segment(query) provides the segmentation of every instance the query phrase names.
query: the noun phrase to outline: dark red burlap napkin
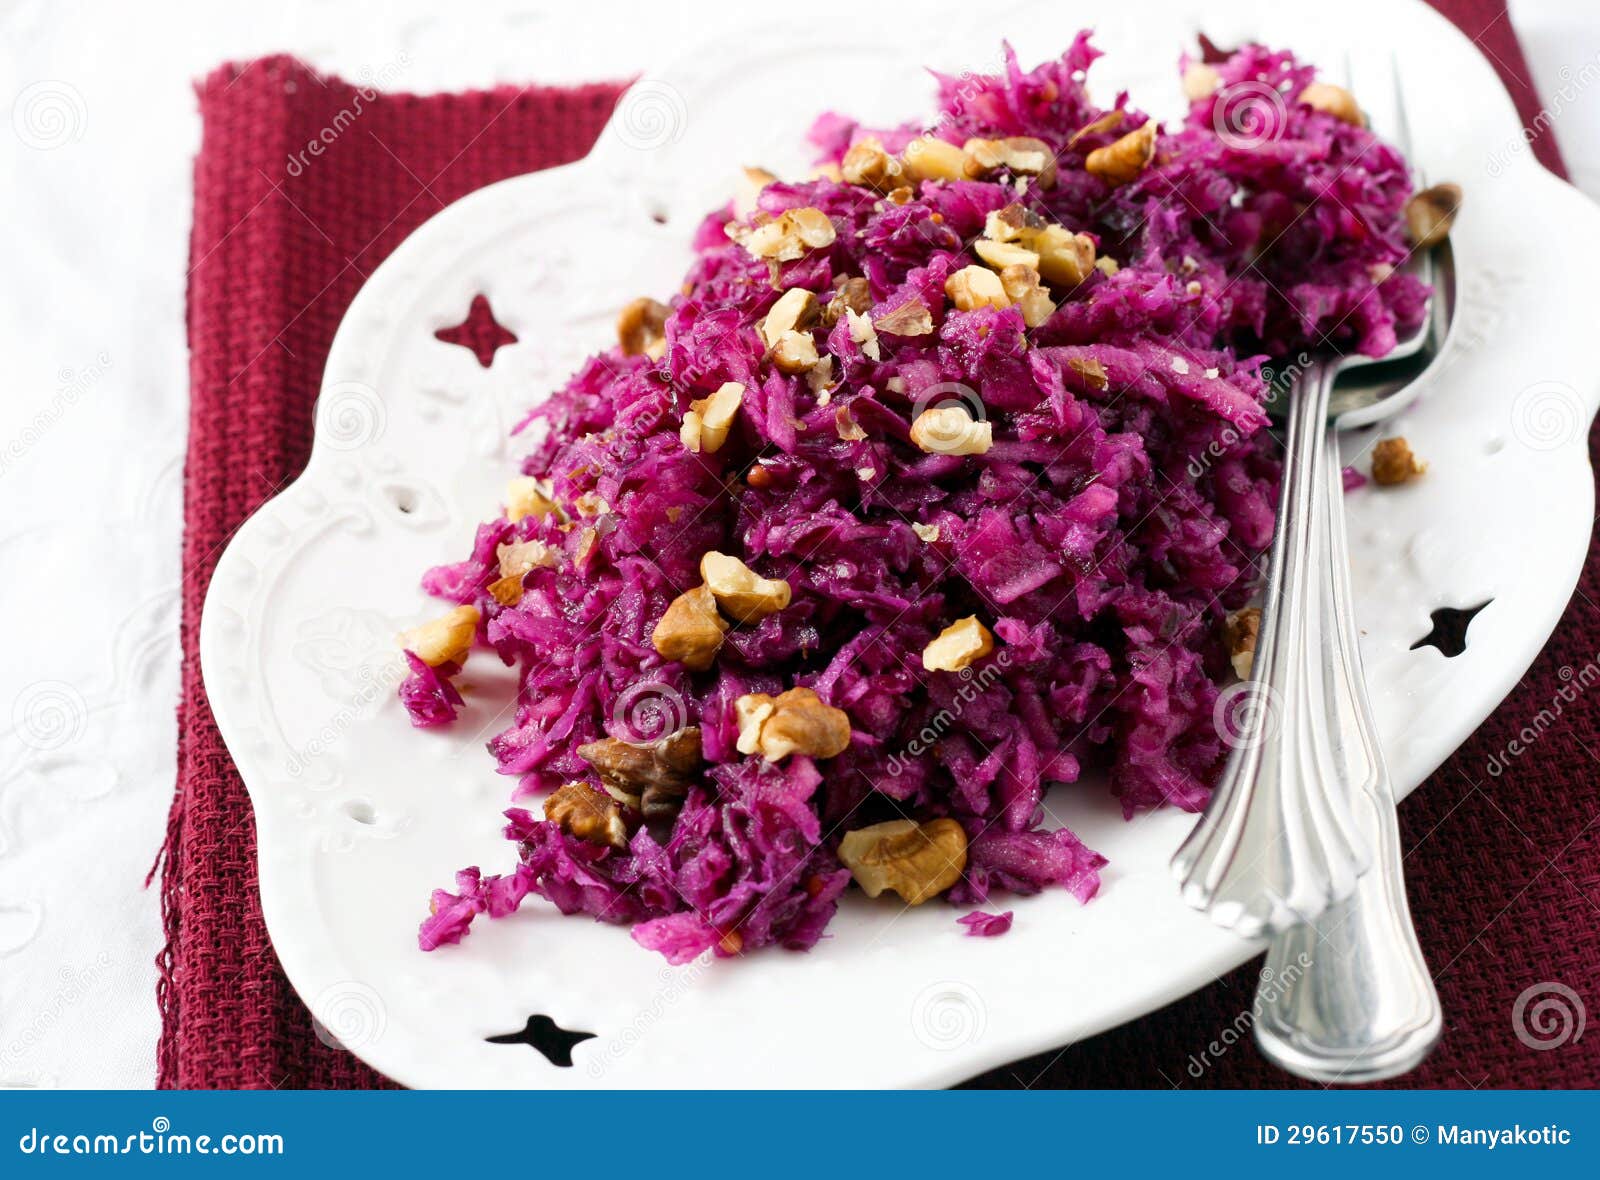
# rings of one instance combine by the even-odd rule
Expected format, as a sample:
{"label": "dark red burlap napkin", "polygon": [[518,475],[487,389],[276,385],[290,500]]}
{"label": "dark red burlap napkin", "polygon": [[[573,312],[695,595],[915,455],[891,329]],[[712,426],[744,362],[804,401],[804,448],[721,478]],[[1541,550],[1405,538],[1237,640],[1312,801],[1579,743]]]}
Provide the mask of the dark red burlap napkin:
{"label": "dark red burlap napkin", "polygon": [[[384,1084],[354,1057],[323,1045],[276,961],[259,913],[252,811],[206,703],[196,649],[201,605],[218,554],[240,522],[299,472],[309,455],[313,404],[334,329],[362,281],[404,237],[445,204],[488,182],[581,157],[601,128],[617,94],[615,86],[426,97],[365,95],[281,57],[218,70],[198,90],[205,131],[196,169],[188,322],[192,388],[184,548],[183,670],[178,781],[161,879],[169,942],[161,959],[159,1083],[168,1087],[354,1087]],[[1594,751],[1600,751],[1593,709],[1571,710],[1501,777],[1489,778],[1485,762],[1553,698],[1562,668],[1582,668],[1600,650],[1600,562],[1592,560],[1563,627],[1515,695],[1401,811],[1416,913],[1450,1021],[1440,1052],[1410,1081],[1430,1085],[1541,1086],[1600,1082],[1600,1037],[1541,1052],[1526,1047],[1513,1030],[1512,1006],[1529,985],[1556,982],[1600,1003],[1600,803]],[[1254,964],[1157,1013],[1092,1041],[992,1072],[977,1083],[995,1086],[1272,1086],[1286,1083],[1239,1035],[1254,987]],[[1531,119],[1535,101],[1502,3],[1441,4],[1485,48]],[[1547,165],[1560,166],[1546,134],[1533,147]],[[305,150],[330,127],[343,128],[314,157]]]}

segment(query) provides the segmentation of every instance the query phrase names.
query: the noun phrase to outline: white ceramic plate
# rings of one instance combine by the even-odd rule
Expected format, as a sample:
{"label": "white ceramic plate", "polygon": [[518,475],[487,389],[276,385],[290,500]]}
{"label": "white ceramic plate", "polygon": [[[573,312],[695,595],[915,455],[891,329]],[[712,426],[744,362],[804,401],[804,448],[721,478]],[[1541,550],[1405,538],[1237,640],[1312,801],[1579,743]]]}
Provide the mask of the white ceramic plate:
{"label": "white ceramic plate", "polygon": [[[429,892],[464,864],[508,868],[514,851],[498,834],[510,783],[495,774],[482,742],[506,723],[486,702],[507,700],[510,678],[469,665],[472,708],[444,733],[412,731],[398,702],[394,633],[438,610],[415,587],[424,567],[460,556],[515,465],[506,432],[522,410],[610,337],[615,310],[630,296],[672,290],[688,259],[687,241],[700,214],[727,198],[737,164],[804,174],[803,129],[826,106],[876,121],[929,116],[933,89],[921,66],[992,71],[1003,34],[1029,65],[1066,47],[1080,18],[1063,5],[1030,2],[956,21],[917,20],[859,5],[850,19],[772,21],[752,10],[752,25],[638,83],[587,160],[483,189],[435,216],[380,266],[354,302],[333,345],[319,405],[315,452],[304,475],[243,526],[219,564],[202,620],[201,656],[212,705],[256,810],[264,914],[286,971],[328,1035],[397,1081],[414,1086],[864,1086],[949,1084],[1007,1060],[1071,1042],[1145,1013],[1211,980],[1255,951],[1181,904],[1166,864],[1194,818],[1172,811],[1129,822],[1094,784],[1053,792],[1050,810],[1111,859],[1100,898],[1082,907],[1061,892],[1015,901],[1016,928],[999,940],[964,938],[947,906],[903,912],[851,899],[816,950],[670,968],[617,928],[564,917],[534,898],[514,920],[479,923],[464,945],[424,956],[414,938]],[[1524,672],[1559,618],[1581,569],[1594,508],[1584,437],[1595,408],[1600,215],[1531,160],[1507,96],[1476,49],[1421,2],[1345,3],[1323,19],[1269,3],[1229,4],[1222,13],[1169,1],[1100,7],[1098,89],[1131,84],[1136,102],[1160,113],[1177,109],[1176,56],[1201,27],[1222,43],[1256,37],[1328,63],[1353,50],[1357,69],[1399,53],[1422,167],[1468,190],[1456,236],[1461,306],[1451,356],[1398,426],[1432,467],[1413,487],[1350,496],[1354,577],[1367,667],[1386,751],[1401,791],[1412,790],[1480,723]],[[486,370],[464,349],[434,339],[481,291],[517,339]],[[561,1069],[529,1046],[486,1042],[539,1014],[593,1034]],[[1485,603],[1459,658],[1410,645],[1429,631],[1431,610]]]}

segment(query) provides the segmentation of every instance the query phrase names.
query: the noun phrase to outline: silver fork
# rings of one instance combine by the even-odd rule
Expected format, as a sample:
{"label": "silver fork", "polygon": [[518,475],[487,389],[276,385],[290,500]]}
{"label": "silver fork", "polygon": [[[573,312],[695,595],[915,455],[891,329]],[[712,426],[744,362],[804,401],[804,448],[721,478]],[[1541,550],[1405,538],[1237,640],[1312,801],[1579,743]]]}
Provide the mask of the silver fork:
{"label": "silver fork", "polygon": [[[1329,421],[1330,444],[1322,517],[1334,575],[1324,583],[1324,608],[1336,622],[1331,632],[1333,663],[1342,684],[1334,699],[1336,722],[1347,733],[1345,774],[1362,832],[1375,851],[1374,868],[1360,879],[1355,893],[1312,921],[1282,933],[1272,941],[1255,1004],[1255,1035],[1264,1055],[1292,1073],[1323,1082],[1370,1082],[1408,1072],[1433,1049],[1442,1027],[1442,1009],[1411,921],[1405,891],[1394,795],[1368,700],[1352,613],[1343,500],[1335,431],[1391,418],[1414,399],[1422,375],[1444,347],[1454,314],[1454,264],[1448,242],[1434,250],[1415,253],[1406,266],[1434,288],[1424,332],[1404,357],[1391,357],[1335,390]],[[1410,159],[1412,145],[1397,65],[1392,61],[1391,141]]]}

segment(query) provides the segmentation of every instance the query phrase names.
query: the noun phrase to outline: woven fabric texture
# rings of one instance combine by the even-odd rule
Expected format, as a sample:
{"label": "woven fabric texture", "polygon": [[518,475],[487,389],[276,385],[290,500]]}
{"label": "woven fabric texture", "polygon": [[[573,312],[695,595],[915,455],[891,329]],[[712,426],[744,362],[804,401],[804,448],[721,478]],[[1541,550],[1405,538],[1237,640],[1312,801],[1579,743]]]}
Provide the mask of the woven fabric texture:
{"label": "woven fabric texture", "polygon": [[[295,477],[310,454],[313,403],[334,330],[364,278],[417,226],[445,205],[483,184],[579,158],[596,137],[619,91],[608,84],[570,90],[512,89],[444,96],[371,95],[280,56],[219,69],[197,89],[205,129],[196,167],[188,320],[192,400],[185,494],[183,666],[177,789],[160,871],[168,941],[161,958],[159,1084],[168,1087],[362,1087],[388,1084],[352,1056],[324,1042],[278,966],[261,919],[251,807],[206,703],[196,649],[202,602],[219,552],[248,515]],[[1516,1035],[1512,1007],[1528,986],[1558,982],[1594,1002],[1600,995],[1600,738],[1594,709],[1574,709],[1497,778],[1485,766],[1564,685],[1563,672],[1600,659],[1600,562],[1591,557],[1577,596],[1553,641],[1506,704],[1401,810],[1414,910],[1449,1019],[1442,1047],[1408,1083],[1438,1086],[1600,1085],[1600,1036],[1537,1052]],[[996,1070],[973,1082],[980,1086],[1275,1086],[1287,1083],[1247,1042],[1257,965],[1249,965],[1156,1014],[1082,1044]],[[1472,0],[1438,5],[1478,42],[1506,80],[1530,125],[1536,103],[1502,3]],[[1543,134],[1533,146],[1545,164],[1560,169],[1551,138]]]}

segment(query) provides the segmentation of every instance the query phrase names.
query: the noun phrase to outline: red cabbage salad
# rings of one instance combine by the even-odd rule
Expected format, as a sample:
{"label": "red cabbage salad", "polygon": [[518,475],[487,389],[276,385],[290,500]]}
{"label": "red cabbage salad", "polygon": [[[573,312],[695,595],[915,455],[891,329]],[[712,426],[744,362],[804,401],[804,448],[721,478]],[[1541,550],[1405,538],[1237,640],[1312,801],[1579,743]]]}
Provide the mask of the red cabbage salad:
{"label": "red cabbage salad", "polygon": [[[748,191],[699,226],[694,264],[669,300],[637,299],[621,313],[617,346],[593,357],[518,428],[538,442],[464,561],[430,570],[422,584],[454,609],[403,637],[410,673],[400,692],[415,726],[445,726],[457,716],[465,661],[498,658],[521,676],[513,721],[488,744],[499,770],[542,807],[507,811],[508,872],[464,871],[434,898],[419,935],[424,950],[459,941],[476,915],[505,916],[535,893],[565,912],[630,926],[634,940],[673,961],[815,945],[852,883],[883,906],[943,901],[967,909],[1054,887],[1089,901],[1105,861],[1047,815],[1044,790],[1093,771],[1131,815],[1164,805],[1200,810],[1227,751],[1212,714],[1231,670],[1225,620],[1249,600],[1273,533],[1278,464],[1267,425],[1265,361],[1324,346],[1379,355],[1422,316],[1428,290],[1404,273],[1406,161],[1369,131],[1352,97],[1285,53],[1251,45],[1212,61],[1180,61],[1191,106],[1181,125],[1160,127],[1119,95],[1108,109],[1091,102],[1084,80],[1097,53],[1083,33],[1061,57],[1024,72],[1008,48],[1001,76],[938,78],[939,114],[931,126],[871,129],[825,114],[811,132],[822,159],[808,180],[781,180],[750,169]],[[967,918],[970,934],[1003,933],[1011,914]]]}

